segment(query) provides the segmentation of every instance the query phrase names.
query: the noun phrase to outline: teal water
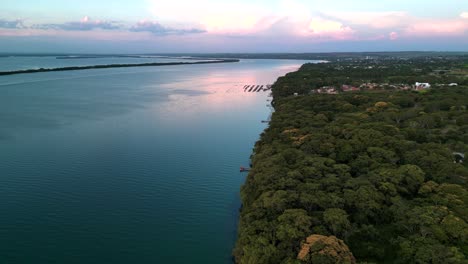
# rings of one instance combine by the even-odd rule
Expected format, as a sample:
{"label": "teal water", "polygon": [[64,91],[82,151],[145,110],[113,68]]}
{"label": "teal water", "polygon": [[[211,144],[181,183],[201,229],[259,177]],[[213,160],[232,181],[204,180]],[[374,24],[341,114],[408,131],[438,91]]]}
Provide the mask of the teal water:
{"label": "teal water", "polygon": [[244,60],[239,63],[208,65],[191,65],[28,74],[0,77],[0,263],[231,263],[231,251],[235,241],[239,202],[239,189],[246,176],[238,172],[240,165],[247,165],[254,144],[265,127],[260,121],[268,117],[267,93],[244,93],[242,87],[247,84],[270,84],[279,76],[294,70],[301,65],[303,61],[269,60]]}

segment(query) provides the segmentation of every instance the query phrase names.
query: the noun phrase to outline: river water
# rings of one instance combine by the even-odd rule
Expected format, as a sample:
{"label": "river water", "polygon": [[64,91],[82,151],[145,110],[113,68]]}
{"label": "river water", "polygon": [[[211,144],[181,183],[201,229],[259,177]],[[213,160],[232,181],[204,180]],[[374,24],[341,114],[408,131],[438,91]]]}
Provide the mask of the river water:
{"label": "river water", "polygon": [[245,93],[243,86],[272,84],[278,77],[296,69],[305,61],[273,60],[243,60],[238,63],[88,70],[0,76],[0,263],[230,263],[232,249],[235,242],[238,211],[240,206],[239,189],[245,178],[239,171],[239,166],[247,164],[254,144],[265,127],[260,121],[268,118],[270,110],[267,106],[268,92]]}

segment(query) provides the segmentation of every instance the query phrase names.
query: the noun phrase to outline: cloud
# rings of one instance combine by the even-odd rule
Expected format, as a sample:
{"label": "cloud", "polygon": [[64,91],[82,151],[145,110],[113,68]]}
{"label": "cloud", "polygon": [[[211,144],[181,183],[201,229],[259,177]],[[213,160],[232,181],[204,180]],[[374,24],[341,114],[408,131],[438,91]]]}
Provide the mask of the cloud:
{"label": "cloud", "polygon": [[338,32],[342,31],[347,30],[343,25],[343,24],[337,21],[329,20],[321,18],[315,18],[313,19],[312,19],[309,25],[309,28],[311,32],[319,34],[323,33]]}
{"label": "cloud", "polygon": [[[62,23],[36,24],[29,26],[25,26],[21,20],[9,21],[0,19],[0,36],[54,36],[58,35],[66,37],[81,36],[81,37],[88,36],[98,39],[116,39],[120,36],[126,36],[126,39],[147,39],[152,36],[184,35],[204,33],[206,30],[195,27],[185,26],[166,26],[156,22],[148,21],[142,21],[137,23],[132,26],[126,25],[122,22],[99,20],[93,20],[86,16],[80,20]],[[145,32],[153,33],[151,35],[145,34]]]}
{"label": "cloud", "polygon": [[339,39],[343,40],[345,39],[349,39],[353,37],[354,31],[350,26],[346,26],[342,23],[338,21],[318,17],[311,19],[309,25],[309,29],[312,35],[334,39]]}
{"label": "cloud", "polygon": [[348,23],[354,26],[362,26],[375,29],[400,28],[409,23],[412,18],[405,12],[393,11],[389,12],[335,12],[327,14],[329,18]]}
{"label": "cloud", "polygon": [[468,21],[463,19],[466,14],[468,18],[468,12],[462,13],[460,17],[435,19],[413,16],[406,12],[332,12],[322,16],[335,20],[340,21],[355,30],[357,38],[361,40],[375,38],[380,40],[380,36],[388,34],[388,39],[393,40],[402,39],[440,36],[455,37],[460,37],[466,35],[468,30]]}
{"label": "cloud", "polygon": [[417,21],[403,30],[404,33],[409,36],[461,36],[467,34],[468,28],[468,21],[457,19],[459,20],[425,20]]}
{"label": "cloud", "polygon": [[241,47],[251,45],[267,49],[267,45],[281,42],[284,46],[292,46],[296,43],[318,44],[327,43],[392,43],[415,43],[439,40],[450,41],[466,40],[468,32],[468,12],[457,13],[451,17],[443,17],[431,18],[427,16],[418,16],[406,11],[369,12],[339,11],[319,12],[319,6],[314,6],[311,1],[299,0],[277,0],[266,9],[262,1],[231,1],[201,0],[197,1],[183,0],[147,0],[150,6],[148,9],[157,20],[123,21],[95,20],[86,16],[81,19],[69,22],[57,21],[48,24],[24,25],[22,20],[9,21],[0,19],[0,35],[15,36],[59,36],[65,38],[86,38],[98,40],[129,42],[146,42],[159,43],[173,40],[180,47],[186,42],[195,47],[200,43],[223,47],[228,43],[235,43]]}
{"label": "cloud", "polygon": [[17,29],[24,28],[24,26],[23,21],[19,19],[17,20],[6,20],[0,19],[0,28],[9,29]]}
{"label": "cloud", "polygon": [[399,34],[396,32],[393,32],[389,33],[389,39],[392,40],[397,40],[399,38]]}
{"label": "cloud", "polygon": [[79,21],[67,22],[60,24],[42,24],[34,25],[33,28],[38,29],[52,29],[70,31],[90,31],[95,29],[112,30],[117,30],[122,28],[114,22],[110,21],[92,20],[87,16],[85,16]]}
{"label": "cloud", "polygon": [[206,30],[194,28],[190,28],[186,29],[182,28],[177,28],[167,27],[160,24],[156,22],[148,21],[140,21],[129,29],[132,32],[149,32],[155,35],[161,36],[168,35],[178,35],[193,34],[204,33],[207,31]]}
{"label": "cloud", "polygon": [[188,23],[199,25],[208,32],[216,34],[234,34],[250,32],[256,29],[253,27],[261,20],[270,15],[261,3],[256,3],[256,1],[244,2],[246,1],[228,1],[206,0],[199,0],[195,1],[189,0],[147,0],[150,5],[149,10],[154,16],[165,22],[174,22],[174,14]]}

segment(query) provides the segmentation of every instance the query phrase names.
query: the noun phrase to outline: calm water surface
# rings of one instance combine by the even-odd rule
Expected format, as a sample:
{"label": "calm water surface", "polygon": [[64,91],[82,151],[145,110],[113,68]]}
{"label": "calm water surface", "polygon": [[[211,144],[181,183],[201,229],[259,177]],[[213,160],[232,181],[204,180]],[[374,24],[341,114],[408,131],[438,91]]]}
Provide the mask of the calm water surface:
{"label": "calm water surface", "polygon": [[304,61],[270,60],[244,60],[239,63],[93,70],[32,74],[0,77],[0,263],[229,263],[232,249],[235,241],[239,202],[239,189],[245,178],[238,170],[240,165],[247,165],[254,144],[265,127],[260,121],[268,117],[270,110],[266,107],[267,93],[243,93],[243,86],[247,84],[271,84],[279,76],[298,68]]}
{"label": "calm water surface", "polygon": [[107,65],[110,64],[129,64],[152,63],[175,62],[194,62],[196,60],[179,57],[143,56],[113,56],[109,55],[93,57],[93,56],[49,56],[0,56],[0,71],[8,71],[21,70],[45,68],[55,68],[77,66]]}

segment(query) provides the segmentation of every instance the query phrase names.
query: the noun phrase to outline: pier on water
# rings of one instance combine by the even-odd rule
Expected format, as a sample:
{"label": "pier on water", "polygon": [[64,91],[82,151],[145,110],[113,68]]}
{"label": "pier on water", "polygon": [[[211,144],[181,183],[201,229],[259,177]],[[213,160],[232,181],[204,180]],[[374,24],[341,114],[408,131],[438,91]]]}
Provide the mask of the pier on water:
{"label": "pier on water", "polygon": [[[248,85],[244,85],[243,88],[244,92],[249,93],[254,93],[265,92],[270,91],[269,97],[273,96],[272,95],[271,92],[272,86],[271,84],[263,85],[256,84],[250,85],[252,84]],[[260,122],[264,123],[270,123],[274,109],[272,105],[271,104],[271,99],[267,99],[268,104],[266,106],[270,108],[270,113],[267,119]],[[240,167],[240,172],[247,172],[251,169],[250,168],[244,167]]]}
{"label": "pier on water", "polygon": [[252,85],[244,85],[243,90],[244,88],[244,92],[254,93],[259,92],[265,92],[271,90],[271,86],[273,86],[269,84],[265,85],[254,84]]}

